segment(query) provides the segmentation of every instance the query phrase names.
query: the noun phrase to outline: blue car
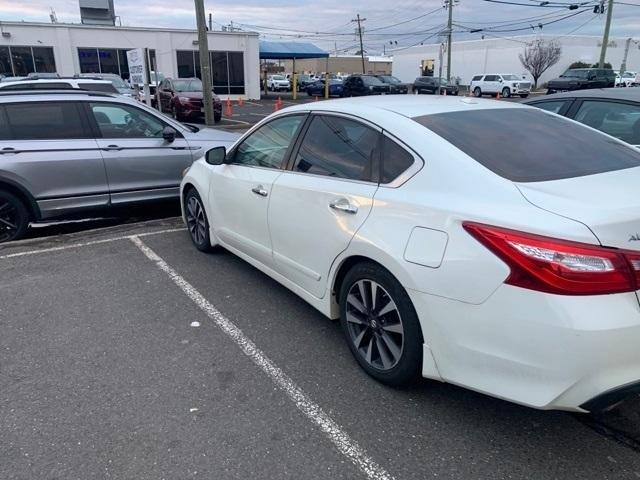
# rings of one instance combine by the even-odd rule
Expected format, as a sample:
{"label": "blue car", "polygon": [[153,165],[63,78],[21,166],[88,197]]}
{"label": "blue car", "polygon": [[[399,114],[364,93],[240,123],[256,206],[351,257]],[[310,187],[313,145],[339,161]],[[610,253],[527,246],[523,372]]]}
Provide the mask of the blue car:
{"label": "blue car", "polygon": [[[306,91],[309,96],[324,96],[325,90],[325,80],[319,80],[307,86]],[[334,79],[329,79],[329,96],[334,96],[343,97],[343,86],[342,81]]]}

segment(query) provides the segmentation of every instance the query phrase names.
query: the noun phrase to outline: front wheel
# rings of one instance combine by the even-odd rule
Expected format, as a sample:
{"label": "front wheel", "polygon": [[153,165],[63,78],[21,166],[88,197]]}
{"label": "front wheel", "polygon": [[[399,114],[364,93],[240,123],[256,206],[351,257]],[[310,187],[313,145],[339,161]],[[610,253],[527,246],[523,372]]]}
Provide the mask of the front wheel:
{"label": "front wheel", "polygon": [[385,384],[397,386],[409,383],[419,375],[422,365],[423,337],[416,312],[406,291],[390,272],[376,264],[367,262],[356,265],[347,273],[340,290],[340,303],[341,325],[350,349],[360,366],[371,376]]}
{"label": "front wheel", "polygon": [[19,239],[25,234],[29,224],[29,214],[27,208],[21,200],[14,195],[8,192],[0,190],[0,243]]}
{"label": "front wheel", "polygon": [[506,87],[502,90],[501,95],[504,98],[509,98],[510,96],[510,89]]}
{"label": "front wheel", "polygon": [[196,190],[192,188],[186,195],[184,203],[185,216],[190,236],[195,247],[200,251],[207,252],[212,249],[209,231],[209,225],[202,201]]}
{"label": "front wheel", "polygon": [[482,95],[481,89],[478,87],[476,87],[473,91],[474,96],[477,97],[481,97]]}

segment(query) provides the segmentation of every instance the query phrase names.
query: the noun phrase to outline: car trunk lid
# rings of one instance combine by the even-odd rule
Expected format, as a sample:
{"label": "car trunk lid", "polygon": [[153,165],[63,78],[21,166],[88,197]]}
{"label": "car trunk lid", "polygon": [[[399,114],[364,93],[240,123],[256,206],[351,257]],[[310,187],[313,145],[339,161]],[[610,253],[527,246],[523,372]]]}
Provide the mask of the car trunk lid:
{"label": "car trunk lid", "polygon": [[526,183],[516,183],[517,187],[528,201],[540,208],[583,223],[592,231],[603,246],[640,251],[640,195],[638,189],[640,182],[640,166],[593,175],[550,181]]}

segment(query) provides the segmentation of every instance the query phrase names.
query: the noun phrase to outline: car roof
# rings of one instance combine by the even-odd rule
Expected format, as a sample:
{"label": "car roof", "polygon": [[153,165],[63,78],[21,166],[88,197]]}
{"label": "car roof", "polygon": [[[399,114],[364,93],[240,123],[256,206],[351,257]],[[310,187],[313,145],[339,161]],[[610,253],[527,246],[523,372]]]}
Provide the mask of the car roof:
{"label": "car roof", "polygon": [[548,95],[546,95],[528,100],[522,103],[534,103],[538,101],[568,98],[597,98],[617,100],[624,100],[640,102],[640,88],[605,88],[603,89],[589,89],[572,91]]}
{"label": "car roof", "polygon": [[135,105],[141,103],[135,100],[114,93],[102,92],[96,92],[78,89],[70,89],[17,90],[6,90],[0,89],[0,103],[30,101],[90,100],[91,98],[100,97],[104,100],[130,103]]}
{"label": "car roof", "polygon": [[308,111],[320,111],[351,114],[365,118],[384,116],[391,112],[410,118],[426,115],[462,111],[489,109],[522,108],[531,108],[518,103],[469,97],[447,96],[386,95],[385,95],[383,96],[374,96],[356,97],[308,103],[294,106],[283,109],[282,112]]}
{"label": "car roof", "polygon": [[4,88],[11,85],[19,85],[40,84],[53,83],[57,84],[66,82],[72,84],[80,82],[86,84],[111,84],[111,81],[107,80],[101,80],[85,78],[52,78],[50,79],[28,79],[9,82],[2,82],[2,86],[0,88]]}

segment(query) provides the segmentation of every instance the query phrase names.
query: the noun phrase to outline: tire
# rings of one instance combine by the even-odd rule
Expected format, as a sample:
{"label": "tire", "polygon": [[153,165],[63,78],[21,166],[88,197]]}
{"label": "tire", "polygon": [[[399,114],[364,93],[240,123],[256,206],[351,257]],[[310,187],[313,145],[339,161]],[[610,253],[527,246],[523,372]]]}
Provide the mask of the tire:
{"label": "tire", "polygon": [[212,250],[212,246],[210,240],[209,225],[202,201],[196,190],[193,188],[188,191],[184,201],[184,214],[187,221],[187,225],[192,242],[197,249],[203,252],[208,252]]}
{"label": "tire", "polygon": [[523,99],[528,97],[528,94],[520,94],[520,97],[523,98]]}
{"label": "tire", "polygon": [[473,95],[478,98],[482,96],[482,92],[480,88],[481,87],[475,87],[473,91]]}
{"label": "tire", "polygon": [[218,113],[214,112],[214,122],[217,123],[221,122],[222,118],[222,113]]}
{"label": "tire", "polygon": [[30,216],[27,208],[23,202],[16,196],[6,191],[0,190],[0,243],[20,239],[26,233],[30,220]]}
{"label": "tire", "polygon": [[[409,384],[419,376],[422,366],[423,338],[417,314],[406,291],[390,272],[375,263],[364,262],[354,266],[346,275],[339,292],[341,325],[350,350],[361,367],[371,376],[382,383],[393,386],[399,386]],[[372,285],[376,286],[376,307],[371,309]],[[380,317],[379,313],[388,308],[392,308]]]}
{"label": "tire", "polygon": [[504,87],[501,93],[501,96],[504,98],[510,98],[511,95],[510,90],[508,87]]}

